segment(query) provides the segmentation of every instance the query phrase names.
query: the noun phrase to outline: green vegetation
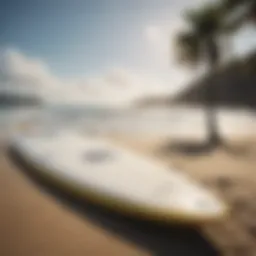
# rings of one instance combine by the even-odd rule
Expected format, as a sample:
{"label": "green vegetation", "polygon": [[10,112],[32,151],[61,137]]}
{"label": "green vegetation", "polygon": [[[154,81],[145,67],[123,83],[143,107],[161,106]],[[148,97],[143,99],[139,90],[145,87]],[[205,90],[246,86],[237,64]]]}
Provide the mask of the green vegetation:
{"label": "green vegetation", "polygon": [[170,95],[155,97],[148,97],[138,102],[138,107],[159,106],[167,107],[179,104],[183,105],[185,104],[199,106],[207,106],[208,103],[206,95],[208,92],[208,88],[211,87],[210,90],[215,90],[215,100],[214,102],[216,107],[221,107],[242,108],[250,110],[255,110],[256,108],[256,52],[241,59],[237,59],[215,71],[215,73],[207,74],[195,81],[182,91],[175,95]]}
{"label": "green vegetation", "polygon": [[[243,26],[249,22],[256,22],[256,0],[243,0],[239,1],[235,0],[223,0],[202,7],[195,10],[190,10],[185,13],[184,18],[190,29],[181,32],[177,35],[176,42],[178,50],[178,59],[182,64],[186,64],[192,67],[202,64],[208,66],[208,74],[207,85],[204,89],[204,96],[207,115],[207,123],[209,135],[208,140],[209,143],[213,148],[221,144],[221,140],[216,125],[216,113],[215,108],[218,96],[222,92],[217,90],[219,86],[213,86],[213,81],[218,77],[217,73],[220,62],[223,55],[221,41],[220,39],[224,37],[227,38],[231,33],[235,33],[241,26]],[[181,99],[187,99],[188,97],[181,96]]]}
{"label": "green vegetation", "polygon": [[210,87],[210,91],[215,90],[215,105],[223,107],[238,107],[245,108],[251,110],[255,110],[256,108],[256,52],[240,60],[235,60],[219,70],[209,75],[207,74],[199,80],[194,82],[189,88],[181,92],[173,98],[174,97],[168,97],[168,104],[177,104],[182,103],[207,106],[208,102],[205,96],[208,92]]}

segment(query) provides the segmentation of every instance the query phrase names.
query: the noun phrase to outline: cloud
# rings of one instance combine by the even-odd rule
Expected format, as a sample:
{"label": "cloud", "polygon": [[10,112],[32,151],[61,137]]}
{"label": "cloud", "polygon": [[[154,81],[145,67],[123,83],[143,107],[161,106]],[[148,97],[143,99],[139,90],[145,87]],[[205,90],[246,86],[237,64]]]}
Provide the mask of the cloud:
{"label": "cloud", "polygon": [[41,61],[37,59],[27,57],[19,51],[12,49],[8,49],[0,51],[0,88],[3,90],[13,90],[24,91],[41,92],[44,88],[58,86],[60,83],[59,79],[58,79],[53,75],[51,73],[47,66]]}
{"label": "cloud", "polygon": [[79,78],[67,80],[63,80],[52,73],[47,64],[40,60],[35,58],[29,57],[17,50],[9,49],[0,51],[0,90],[10,91],[15,92],[32,93],[36,94],[50,102],[61,103],[96,104],[107,104],[111,105],[122,104],[128,104],[135,99],[149,95],[165,93],[170,89],[168,85],[170,81],[162,81],[155,76],[147,73],[142,74],[134,71],[118,67],[111,69],[107,72],[96,77]]}
{"label": "cloud", "polygon": [[153,50],[154,51],[159,55],[163,55],[159,57],[164,57],[164,58],[168,57],[169,53],[169,36],[168,38],[169,33],[168,28],[164,26],[150,25],[146,27],[144,32],[145,36]]}
{"label": "cloud", "polygon": [[143,97],[147,96],[166,93],[169,89],[168,84],[161,81],[147,73],[140,73],[130,70],[122,68],[114,68],[98,77],[81,79],[80,81],[73,84],[70,88],[74,94],[75,90],[80,96],[83,95],[83,100],[88,102],[93,100],[104,103],[109,104],[128,104],[134,100]]}
{"label": "cloud", "polygon": [[182,30],[188,28],[180,18],[171,18],[170,22],[166,22],[163,24],[153,25],[149,25],[144,28],[143,34],[150,51],[154,56],[155,66],[169,73],[169,80],[173,91],[180,89],[188,83],[192,79],[198,75],[200,71],[195,72],[178,64],[177,59],[175,42],[175,38],[178,32]]}
{"label": "cloud", "polygon": [[182,19],[177,17],[178,18],[172,18],[170,21],[160,25],[149,25],[145,27],[144,31],[144,35],[148,43],[151,48],[150,48],[158,57],[161,62],[165,61],[168,65],[172,65],[177,67],[176,58],[176,53],[175,38],[178,32],[188,28],[187,27],[187,26]]}

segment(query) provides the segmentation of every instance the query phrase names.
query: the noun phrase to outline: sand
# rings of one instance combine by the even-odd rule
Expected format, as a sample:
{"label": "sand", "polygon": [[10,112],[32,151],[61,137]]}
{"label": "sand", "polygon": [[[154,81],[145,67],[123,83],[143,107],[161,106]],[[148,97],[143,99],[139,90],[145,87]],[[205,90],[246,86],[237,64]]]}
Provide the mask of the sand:
{"label": "sand", "polygon": [[2,146],[0,157],[0,256],[54,256],[87,255],[118,256],[122,255],[135,256],[149,255],[144,251],[126,241],[122,241],[121,237],[115,237],[99,227],[95,226],[85,219],[80,219],[72,212],[67,209],[63,209],[64,206],[60,205],[46,194],[42,193],[27,179],[16,168],[8,159],[4,152],[4,147]]}
{"label": "sand", "polygon": [[230,205],[231,209],[229,218],[218,223],[201,225],[201,230],[205,235],[220,251],[222,255],[256,255],[256,158],[256,152],[255,148],[256,142],[256,138],[242,138],[228,142],[228,150],[220,148],[208,153],[198,153],[194,154],[185,152],[167,150],[163,151],[164,146],[173,144],[174,143],[171,139],[167,140],[160,140],[141,137],[134,138],[132,137],[111,135],[108,139],[115,143],[124,146],[141,154],[148,155],[161,162],[171,167],[174,167],[188,174],[209,189],[218,195]]}
{"label": "sand", "polygon": [[20,165],[15,158],[6,154],[6,145],[2,145],[0,153],[0,247],[0,256],[14,256],[18,255],[25,256],[45,255],[49,256],[78,255],[95,256],[99,255],[110,256],[120,255],[129,256],[157,255],[166,256],[172,255],[179,256],[191,256],[204,255],[213,256],[218,255],[216,249],[193,227],[169,226],[127,218],[91,204],[85,201],[78,201],[68,197],[66,193],[54,189],[29,175],[24,165]]}
{"label": "sand", "polygon": [[[109,232],[85,218],[81,219],[73,212],[48,195],[39,190],[37,186],[23,175],[5,154],[6,146],[1,143],[0,165],[0,256],[7,256],[62,255],[139,255],[167,255],[171,247],[166,231],[161,232],[161,239],[165,245],[165,253],[162,253],[164,244],[155,254],[124,239],[119,236]],[[185,172],[219,195],[231,205],[231,212],[229,218],[213,225],[206,224],[199,227],[203,235],[224,255],[256,255],[256,176],[255,172],[256,160],[256,150],[253,149],[256,142],[255,138],[244,139],[236,142],[236,147],[242,145],[246,149],[250,148],[250,152],[242,150],[244,154],[240,152],[230,152],[220,149],[210,153],[190,155],[182,153],[163,151],[164,144],[172,144],[172,140],[161,140],[141,137],[139,138],[119,136],[107,136],[112,142],[128,148],[141,154],[149,155],[156,160]],[[143,233],[150,229],[147,227],[138,231]],[[152,246],[155,241],[153,237]],[[125,228],[130,230],[129,226]]]}

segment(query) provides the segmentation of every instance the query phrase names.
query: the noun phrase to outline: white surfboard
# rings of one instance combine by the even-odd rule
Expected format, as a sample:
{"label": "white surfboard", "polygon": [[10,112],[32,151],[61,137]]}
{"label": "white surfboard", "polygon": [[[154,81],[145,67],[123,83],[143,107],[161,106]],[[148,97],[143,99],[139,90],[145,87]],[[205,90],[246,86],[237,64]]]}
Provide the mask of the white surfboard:
{"label": "white surfboard", "polygon": [[56,134],[25,136],[20,136],[13,141],[12,148],[28,163],[34,167],[33,170],[43,177],[51,181],[57,186],[61,186],[69,192],[91,200],[94,202],[124,213],[148,219],[173,222],[176,221],[194,223],[216,220],[225,216],[227,212],[225,204],[218,199],[211,193],[192,181],[187,177],[176,170],[163,166],[149,158],[135,154],[112,144],[99,138],[86,137],[72,132],[60,132]]}

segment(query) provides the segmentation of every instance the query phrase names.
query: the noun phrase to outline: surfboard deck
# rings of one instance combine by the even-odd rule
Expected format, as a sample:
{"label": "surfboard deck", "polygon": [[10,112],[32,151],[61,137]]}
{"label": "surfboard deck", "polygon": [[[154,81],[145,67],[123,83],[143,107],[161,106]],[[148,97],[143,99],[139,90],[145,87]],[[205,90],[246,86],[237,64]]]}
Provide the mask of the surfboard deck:
{"label": "surfboard deck", "polygon": [[41,178],[47,179],[56,186],[63,188],[68,192],[119,212],[141,218],[159,221],[198,224],[209,221],[219,220],[227,215],[227,206],[219,199],[214,195],[198,185],[188,177],[177,170],[169,168],[146,157],[137,155],[123,148],[114,145],[100,138],[86,137],[74,132],[59,132],[59,133],[24,136],[19,136],[14,139],[11,146],[13,150],[29,164]]}

